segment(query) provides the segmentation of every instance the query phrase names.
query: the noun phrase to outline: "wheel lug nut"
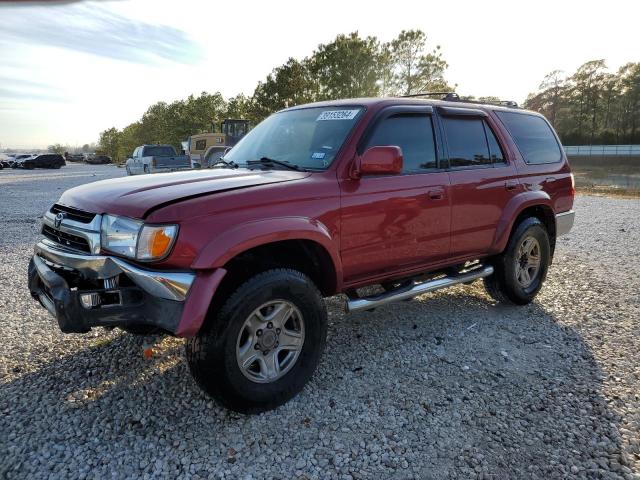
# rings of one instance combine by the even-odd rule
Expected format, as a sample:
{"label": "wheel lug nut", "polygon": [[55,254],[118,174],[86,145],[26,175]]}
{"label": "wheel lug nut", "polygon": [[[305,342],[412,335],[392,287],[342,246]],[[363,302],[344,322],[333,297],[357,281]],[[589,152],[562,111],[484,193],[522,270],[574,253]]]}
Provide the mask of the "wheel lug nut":
{"label": "wheel lug nut", "polygon": [[259,350],[261,348],[259,344],[257,344],[253,347],[257,350]]}
{"label": "wheel lug nut", "polygon": [[261,336],[263,332],[262,331],[260,328],[259,330],[257,330],[256,334],[259,338]]}
{"label": "wheel lug nut", "polygon": [[280,334],[281,330],[282,329],[277,328],[276,331],[277,334]]}
{"label": "wheel lug nut", "polygon": [[268,354],[268,350],[264,350],[263,352],[263,356],[264,354],[265,356]]}
{"label": "wheel lug nut", "polygon": [[271,322],[269,322],[267,326],[269,329],[273,328],[273,323]]}

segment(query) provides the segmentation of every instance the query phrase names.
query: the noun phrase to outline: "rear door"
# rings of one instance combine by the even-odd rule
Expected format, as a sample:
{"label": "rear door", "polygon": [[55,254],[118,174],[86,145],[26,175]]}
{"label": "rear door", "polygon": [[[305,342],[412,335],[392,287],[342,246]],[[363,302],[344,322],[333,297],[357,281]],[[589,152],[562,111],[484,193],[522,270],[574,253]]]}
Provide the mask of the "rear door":
{"label": "rear door", "polygon": [[384,110],[373,122],[372,126],[368,129],[358,150],[360,155],[369,147],[389,145],[398,146],[402,149],[404,160],[402,173],[397,175],[376,175],[364,176],[358,180],[346,179],[342,180],[341,251],[344,275],[347,283],[381,274],[405,270],[443,260],[449,254],[450,212],[447,174],[438,164],[442,152],[438,151],[431,107],[391,107]]}
{"label": "rear door", "polygon": [[451,256],[461,258],[486,254],[492,246],[499,220],[506,205],[519,190],[516,167],[506,155],[507,151],[498,139],[496,122],[482,110],[459,108],[439,107],[438,112],[446,147],[449,164],[449,178],[451,185]]}

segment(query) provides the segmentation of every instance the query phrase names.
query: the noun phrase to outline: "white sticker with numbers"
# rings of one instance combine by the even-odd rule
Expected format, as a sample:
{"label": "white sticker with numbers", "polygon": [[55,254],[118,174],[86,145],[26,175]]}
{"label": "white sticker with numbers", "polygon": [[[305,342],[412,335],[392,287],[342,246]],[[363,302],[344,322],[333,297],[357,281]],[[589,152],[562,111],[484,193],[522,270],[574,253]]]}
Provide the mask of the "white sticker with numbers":
{"label": "white sticker with numbers", "polygon": [[359,111],[357,108],[353,110],[334,110],[324,111],[317,117],[316,121],[341,120],[351,120],[355,118]]}

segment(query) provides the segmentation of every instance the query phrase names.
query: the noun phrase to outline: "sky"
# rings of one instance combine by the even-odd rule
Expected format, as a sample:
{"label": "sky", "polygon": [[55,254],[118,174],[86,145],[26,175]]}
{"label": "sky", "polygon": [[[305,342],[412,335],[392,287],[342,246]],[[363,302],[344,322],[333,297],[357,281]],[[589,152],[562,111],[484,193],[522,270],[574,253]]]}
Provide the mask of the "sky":
{"label": "sky", "polygon": [[205,91],[222,93],[226,98],[242,93],[250,95],[259,81],[290,57],[301,59],[311,54],[319,44],[331,42],[337,34],[355,31],[388,42],[404,29],[421,29],[427,34],[428,50],[440,44],[443,57],[450,65],[444,77],[463,95],[492,96],[522,102],[539,84],[546,73],[556,69],[570,73],[589,59],[605,59],[611,71],[630,61],[640,61],[640,40],[637,34],[640,3],[636,0],[579,1],[547,0],[448,0],[444,2],[389,0],[256,1],[224,2],[201,0],[162,1],[148,0],[17,2],[0,1],[0,148],[44,148],[54,142],[76,146],[97,141],[100,132],[113,126],[121,128],[138,119],[153,102],[169,102]]}

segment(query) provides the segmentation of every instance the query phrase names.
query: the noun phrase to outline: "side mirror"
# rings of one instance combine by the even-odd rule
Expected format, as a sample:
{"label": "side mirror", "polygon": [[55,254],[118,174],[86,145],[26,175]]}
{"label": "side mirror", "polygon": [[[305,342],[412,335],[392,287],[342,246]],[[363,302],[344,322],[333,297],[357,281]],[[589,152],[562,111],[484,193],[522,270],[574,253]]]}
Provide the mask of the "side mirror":
{"label": "side mirror", "polygon": [[397,174],[401,173],[403,165],[403,156],[401,148],[397,146],[374,146],[366,150],[363,155],[357,157],[351,174],[351,178],[358,179],[363,175],[380,175]]}

